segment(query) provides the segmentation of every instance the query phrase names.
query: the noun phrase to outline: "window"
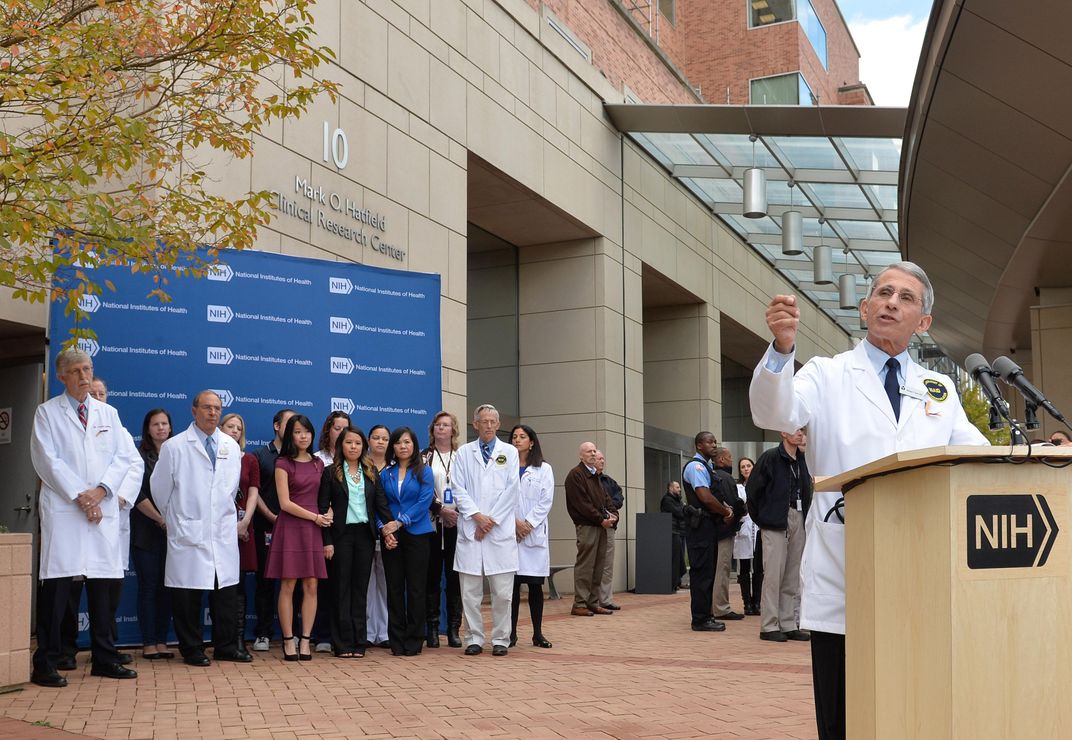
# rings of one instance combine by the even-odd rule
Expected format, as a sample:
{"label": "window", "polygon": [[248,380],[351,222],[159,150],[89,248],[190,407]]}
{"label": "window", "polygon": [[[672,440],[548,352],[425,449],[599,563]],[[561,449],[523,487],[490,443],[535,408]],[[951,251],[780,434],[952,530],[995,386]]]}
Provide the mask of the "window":
{"label": "window", "polygon": [[825,69],[828,65],[827,42],[826,31],[818,17],[810,0],[745,0],[749,5],[749,28],[755,28],[782,22],[798,21]]}
{"label": "window", "polygon": [[757,105],[800,105],[807,106],[814,105],[814,95],[801,74],[795,72],[789,74],[753,79],[750,84],[750,103]]}
{"label": "window", "polygon": [[672,25],[676,25],[675,10],[676,0],[659,0],[658,5],[659,11]]}
{"label": "window", "polygon": [[555,31],[575,50],[590,63],[592,62],[592,53],[588,46],[581,41],[562,21],[544,6],[545,17],[549,27]]}

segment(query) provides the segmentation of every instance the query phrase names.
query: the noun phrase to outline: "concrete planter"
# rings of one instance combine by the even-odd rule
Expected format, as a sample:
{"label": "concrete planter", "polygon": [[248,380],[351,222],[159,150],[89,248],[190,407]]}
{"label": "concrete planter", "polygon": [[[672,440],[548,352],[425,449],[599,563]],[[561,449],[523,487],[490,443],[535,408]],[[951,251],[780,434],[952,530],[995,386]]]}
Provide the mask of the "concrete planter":
{"label": "concrete planter", "polygon": [[27,533],[0,533],[0,606],[0,642],[0,687],[28,682],[30,674],[30,639],[32,580],[32,535]]}

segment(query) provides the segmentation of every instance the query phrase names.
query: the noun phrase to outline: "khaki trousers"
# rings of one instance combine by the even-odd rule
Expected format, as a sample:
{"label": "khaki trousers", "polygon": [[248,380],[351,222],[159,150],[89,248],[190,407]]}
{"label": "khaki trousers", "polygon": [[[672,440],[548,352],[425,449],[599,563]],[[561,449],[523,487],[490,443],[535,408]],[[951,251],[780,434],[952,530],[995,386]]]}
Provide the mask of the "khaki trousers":
{"label": "khaki trousers", "polygon": [[802,513],[791,508],[788,512],[788,525],[785,531],[761,530],[764,566],[764,577],[760,607],[762,632],[789,631],[797,629],[795,614],[796,604],[800,594],[800,564],[805,542],[805,532]]}
{"label": "khaki trousers", "polygon": [[604,604],[611,603],[613,599],[613,580],[615,545],[615,537],[616,531],[614,528],[606,529],[606,543],[603,568],[599,592],[599,603]]}
{"label": "khaki trousers", "polygon": [[715,566],[714,582],[712,594],[712,612],[715,618],[730,612],[729,593],[730,575],[734,537],[730,536],[717,541],[717,548]]}
{"label": "khaki trousers", "polygon": [[603,573],[606,544],[607,529],[601,526],[583,525],[576,525],[577,543],[577,557],[574,569],[575,592],[574,601],[574,608],[587,608],[593,610],[599,605],[599,589]]}

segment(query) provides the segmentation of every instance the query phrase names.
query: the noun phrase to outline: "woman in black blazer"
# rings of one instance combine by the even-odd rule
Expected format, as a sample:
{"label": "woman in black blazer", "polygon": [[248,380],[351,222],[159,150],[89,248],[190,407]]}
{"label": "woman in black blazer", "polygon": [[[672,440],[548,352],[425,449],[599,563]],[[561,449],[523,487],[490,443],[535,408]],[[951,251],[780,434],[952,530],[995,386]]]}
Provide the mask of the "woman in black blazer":
{"label": "woman in black blazer", "polygon": [[351,425],[338,436],[333,464],[324,470],[320,488],[318,504],[321,513],[333,512],[333,525],[321,529],[334,597],[330,621],[335,655],[342,658],[364,657],[367,644],[366,605],[368,587],[377,535],[376,517],[387,522],[391,516],[378,473],[365,456],[367,441],[363,432]]}

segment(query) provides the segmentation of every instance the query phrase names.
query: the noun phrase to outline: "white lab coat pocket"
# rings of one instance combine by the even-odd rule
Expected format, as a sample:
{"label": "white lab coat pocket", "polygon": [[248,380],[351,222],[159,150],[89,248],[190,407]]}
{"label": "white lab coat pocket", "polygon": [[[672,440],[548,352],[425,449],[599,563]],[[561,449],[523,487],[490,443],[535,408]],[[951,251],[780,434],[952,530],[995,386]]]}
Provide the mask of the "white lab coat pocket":
{"label": "white lab coat pocket", "polygon": [[180,519],[176,521],[172,538],[176,546],[185,547],[192,547],[196,548],[205,544],[205,538],[200,534],[201,524],[199,521],[190,519]]}
{"label": "white lab coat pocket", "polygon": [[548,546],[547,528],[545,523],[532,530],[528,536],[522,542],[522,544],[531,547],[544,547]]}
{"label": "white lab coat pocket", "polygon": [[801,627],[834,633],[844,633],[844,569],[845,563],[844,534],[845,526],[841,523],[825,522],[816,518],[811,521],[807,533],[807,543],[801,567],[804,587],[801,608]]}

